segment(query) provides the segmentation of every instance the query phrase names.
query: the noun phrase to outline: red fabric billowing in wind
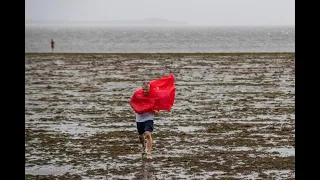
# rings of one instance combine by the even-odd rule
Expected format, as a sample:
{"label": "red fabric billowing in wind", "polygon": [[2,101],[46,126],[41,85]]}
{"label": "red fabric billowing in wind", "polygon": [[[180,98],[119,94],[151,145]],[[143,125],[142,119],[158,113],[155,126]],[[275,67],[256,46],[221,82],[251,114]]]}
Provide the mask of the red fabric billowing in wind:
{"label": "red fabric billowing in wind", "polygon": [[139,114],[146,112],[157,110],[165,110],[170,111],[172,106],[173,106],[175,98],[175,93],[176,89],[174,85],[174,79],[175,81],[173,74],[166,76],[162,78],[150,81],[149,83],[150,85],[150,90],[148,95],[144,97],[142,88],[137,89],[134,93],[130,100],[130,104],[134,111]]}

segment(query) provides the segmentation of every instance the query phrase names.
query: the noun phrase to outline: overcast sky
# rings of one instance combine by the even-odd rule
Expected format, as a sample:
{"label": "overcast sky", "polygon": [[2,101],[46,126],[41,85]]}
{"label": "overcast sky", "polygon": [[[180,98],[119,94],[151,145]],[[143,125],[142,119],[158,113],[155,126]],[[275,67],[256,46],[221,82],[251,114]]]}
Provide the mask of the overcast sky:
{"label": "overcast sky", "polygon": [[161,18],[173,21],[182,21],[192,25],[295,25],[295,0],[25,0],[25,20],[57,20],[80,21],[101,21],[124,20],[141,20],[149,18]]}

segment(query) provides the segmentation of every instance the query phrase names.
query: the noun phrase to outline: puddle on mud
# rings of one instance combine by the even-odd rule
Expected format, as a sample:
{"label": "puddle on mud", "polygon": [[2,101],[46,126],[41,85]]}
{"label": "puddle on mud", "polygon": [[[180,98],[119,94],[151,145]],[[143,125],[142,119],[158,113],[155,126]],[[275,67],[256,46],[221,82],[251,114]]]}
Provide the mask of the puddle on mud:
{"label": "puddle on mud", "polygon": [[295,156],[295,148],[291,147],[280,147],[276,148],[271,148],[267,150],[264,151],[271,152],[276,152],[280,154],[282,156]]}
{"label": "puddle on mud", "polygon": [[75,170],[73,170],[73,166],[71,165],[61,166],[43,165],[42,166],[38,166],[26,168],[25,170],[25,174],[38,175],[62,175],[68,172],[73,173],[79,173],[79,171]]}
{"label": "puddle on mud", "polygon": [[187,133],[195,131],[203,130],[205,128],[201,127],[193,126],[189,126],[185,127],[181,126],[179,128],[178,126],[178,131]]}

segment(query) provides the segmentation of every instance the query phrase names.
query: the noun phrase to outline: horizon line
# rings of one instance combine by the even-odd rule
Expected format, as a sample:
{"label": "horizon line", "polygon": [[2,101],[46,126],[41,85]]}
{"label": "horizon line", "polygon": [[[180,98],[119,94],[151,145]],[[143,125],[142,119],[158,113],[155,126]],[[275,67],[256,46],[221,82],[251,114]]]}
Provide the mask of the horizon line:
{"label": "horizon line", "polygon": [[[295,26],[295,24],[199,24],[191,23],[183,21],[176,21],[159,18],[146,18],[148,19],[136,20],[109,20],[103,21],[105,20],[92,21],[84,20],[86,21],[78,20],[35,20],[25,19],[25,25],[29,24],[50,25],[55,25],[59,23],[63,23],[59,25],[79,25],[92,24],[109,25],[113,26],[117,25],[122,26],[129,26],[140,25],[138,26],[145,25],[170,25],[191,26]],[[165,20],[167,22],[161,21],[162,22],[157,21],[153,23],[154,22],[145,22],[145,20],[150,20],[153,19]]]}

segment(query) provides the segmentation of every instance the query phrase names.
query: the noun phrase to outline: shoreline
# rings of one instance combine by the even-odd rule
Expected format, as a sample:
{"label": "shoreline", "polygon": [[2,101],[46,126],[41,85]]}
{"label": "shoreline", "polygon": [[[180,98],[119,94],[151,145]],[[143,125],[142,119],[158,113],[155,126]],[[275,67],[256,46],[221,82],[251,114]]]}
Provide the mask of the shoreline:
{"label": "shoreline", "polygon": [[295,54],[295,52],[152,52],[148,53],[142,52],[82,52],[84,53],[78,52],[57,52],[53,53],[49,52],[25,52],[25,55],[34,55],[32,54],[39,55],[66,55],[70,54],[75,55],[75,54],[88,55],[92,54],[105,55],[141,55],[139,54],[145,55],[149,54],[154,55],[158,54],[161,55],[265,55],[274,55],[291,54]]}

